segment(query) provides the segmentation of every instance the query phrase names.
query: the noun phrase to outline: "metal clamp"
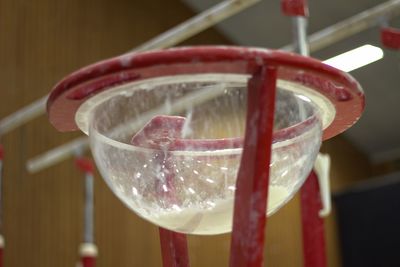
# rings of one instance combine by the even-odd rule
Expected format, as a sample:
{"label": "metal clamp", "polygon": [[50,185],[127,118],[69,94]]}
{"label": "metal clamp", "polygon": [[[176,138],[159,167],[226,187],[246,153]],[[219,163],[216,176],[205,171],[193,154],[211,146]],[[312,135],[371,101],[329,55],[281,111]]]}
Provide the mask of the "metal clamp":
{"label": "metal clamp", "polygon": [[331,210],[331,202],[330,185],[330,181],[329,177],[331,162],[330,156],[327,154],[323,154],[319,153],[317,157],[316,161],[314,165],[314,169],[318,177],[318,181],[319,183],[322,208],[319,213],[320,218],[321,217],[326,217],[330,214]]}

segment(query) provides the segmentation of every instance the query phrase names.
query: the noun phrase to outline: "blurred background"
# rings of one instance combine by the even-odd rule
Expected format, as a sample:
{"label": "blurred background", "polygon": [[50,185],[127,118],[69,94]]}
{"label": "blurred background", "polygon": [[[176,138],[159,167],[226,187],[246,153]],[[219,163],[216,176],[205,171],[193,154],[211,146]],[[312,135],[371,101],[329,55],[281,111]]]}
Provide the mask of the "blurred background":
{"label": "blurred background", "polygon": [[[29,1],[19,0],[0,0],[0,119],[47,94],[55,83],[74,70],[91,63],[123,53],[217,3],[217,0],[149,0],[145,1],[133,0],[62,1],[46,0]],[[400,234],[394,225],[399,221],[395,216],[400,200],[399,174],[394,173],[400,169],[400,115],[398,81],[400,81],[399,53],[387,50],[382,60],[352,72],[366,91],[367,105],[365,114],[358,124],[346,133],[325,142],[321,150],[332,157],[331,183],[336,205],[331,215],[325,220],[328,258],[330,267],[348,266],[400,266],[400,261],[391,260],[382,265],[377,262],[366,265],[354,258],[358,254],[390,258],[388,248],[399,247]],[[2,232],[6,240],[4,266],[23,267],[75,266],[78,259],[78,247],[81,242],[83,213],[83,175],[77,171],[71,158],[31,176],[26,170],[24,165],[28,159],[77,137],[80,133],[59,133],[49,123],[45,115],[1,137],[5,152],[3,194],[3,221]],[[112,193],[97,173],[95,183],[95,237],[99,252],[97,263],[99,267],[120,266],[162,266],[157,228],[129,211]],[[264,0],[238,15],[186,41],[181,45],[212,44],[232,44],[276,48],[289,44],[292,38],[290,19],[281,15],[279,1]],[[273,267],[302,267],[302,250],[299,200],[297,196],[269,219],[266,234],[265,265]],[[310,0],[310,34],[383,2],[378,0],[348,1],[340,0],[325,2]],[[214,266],[227,266],[230,238],[229,234],[216,236],[189,236],[190,259],[193,267]],[[380,46],[378,26],[370,29],[313,54],[317,58],[326,59],[364,44]],[[394,19],[390,24],[400,27],[400,20]],[[384,242],[390,237],[392,242]]]}

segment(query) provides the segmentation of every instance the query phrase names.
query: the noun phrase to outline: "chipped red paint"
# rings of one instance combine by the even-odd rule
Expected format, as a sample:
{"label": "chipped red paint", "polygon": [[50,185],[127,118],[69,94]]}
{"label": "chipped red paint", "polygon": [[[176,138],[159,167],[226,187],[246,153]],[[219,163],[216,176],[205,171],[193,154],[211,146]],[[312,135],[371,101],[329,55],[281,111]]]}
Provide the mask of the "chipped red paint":
{"label": "chipped red paint", "polygon": [[305,84],[323,95],[332,102],[336,109],[336,117],[330,126],[324,130],[324,140],[332,137],[344,131],[356,122],[364,109],[364,95],[360,86],[350,75],[314,59],[286,52],[263,49],[236,47],[208,46],[201,46],[197,47],[175,48],[165,50],[126,54],[84,68],[68,76],[56,85],[50,95],[47,105],[48,112],[51,123],[60,131],[69,131],[78,130],[75,121],[75,114],[80,105],[89,98],[99,92],[113,87],[107,86],[92,91],[83,98],[70,99],[76,90],[85,92],[85,88],[89,88],[100,80],[106,84],[108,79],[113,79],[124,74],[138,80],[171,75],[199,73],[215,73],[250,74],[261,64],[278,67],[278,79],[284,79],[301,85]]}
{"label": "chipped red paint", "polygon": [[316,173],[312,171],[303,185],[300,192],[301,202],[301,218],[302,224],[303,246],[303,259],[305,267],[327,267],[327,262],[324,228],[324,220],[319,216],[319,212],[322,208],[321,198],[320,196],[318,179]]}

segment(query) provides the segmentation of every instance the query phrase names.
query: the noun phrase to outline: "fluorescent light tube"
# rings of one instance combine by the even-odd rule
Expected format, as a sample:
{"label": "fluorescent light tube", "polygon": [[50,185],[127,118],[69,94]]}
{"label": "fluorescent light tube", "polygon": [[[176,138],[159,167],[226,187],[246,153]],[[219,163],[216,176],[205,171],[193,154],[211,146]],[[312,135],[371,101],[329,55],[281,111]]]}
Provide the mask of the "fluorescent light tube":
{"label": "fluorescent light tube", "polygon": [[362,46],[344,53],[323,61],[326,64],[339,69],[343,71],[349,72],[374,62],[383,58],[384,54],[382,49],[378,47],[367,44]]}

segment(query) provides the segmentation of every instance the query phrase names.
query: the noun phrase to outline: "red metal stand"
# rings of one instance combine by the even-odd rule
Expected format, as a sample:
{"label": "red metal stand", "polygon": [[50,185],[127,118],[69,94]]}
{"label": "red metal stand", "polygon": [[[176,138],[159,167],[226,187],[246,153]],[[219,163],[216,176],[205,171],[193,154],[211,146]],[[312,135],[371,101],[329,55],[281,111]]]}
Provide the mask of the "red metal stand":
{"label": "red metal stand", "polygon": [[327,267],[327,260],[325,246],[324,221],[319,215],[319,212],[322,208],[318,179],[316,174],[313,170],[303,185],[300,192],[301,198],[301,214],[302,224],[303,246],[304,267]]}
{"label": "red metal stand", "polygon": [[[74,117],[79,107],[90,98],[106,90],[111,90],[119,79],[121,85],[129,82],[124,77],[130,77],[132,82],[165,76],[219,73],[253,75],[248,84],[248,110],[246,124],[246,131],[241,162],[236,185],[230,263],[230,267],[261,267],[263,262],[264,238],[269,178],[276,84],[277,74],[279,79],[314,91],[329,101],[335,110],[334,117],[324,130],[323,141],[344,131],[358,120],[364,108],[364,94],[359,84],[348,74],[313,59],[279,51],[249,48],[224,46],[222,47],[192,47],[128,54],[104,61],[82,69],[70,75],[56,85],[49,97],[47,108],[51,122],[59,131],[70,131],[79,129]],[[161,229],[160,233],[164,262],[165,266],[188,266],[187,245],[183,235]],[[283,1],[289,14],[296,16],[305,15],[305,1]],[[88,131],[88,125],[82,122],[79,126],[84,131]],[[79,114],[87,119],[92,114],[88,111]],[[305,225],[306,234],[313,229],[306,221]],[[76,93],[80,95],[79,99],[70,97]],[[183,142],[174,144],[179,147]],[[295,3],[300,3],[301,9]]]}
{"label": "red metal stand", "polygon": [[275,67],[263,66],[254,74],[248,85],[248,107],[246,123],[246,131],[244,143],[244,147],[236,185],[234,213],[231,246],[230,267],[257,267],[262,266],[263,262],[264,244],[264,234],[266,222],[265,211],[266,213],[269,179],[269,175],[273,127],[277,71]]}

